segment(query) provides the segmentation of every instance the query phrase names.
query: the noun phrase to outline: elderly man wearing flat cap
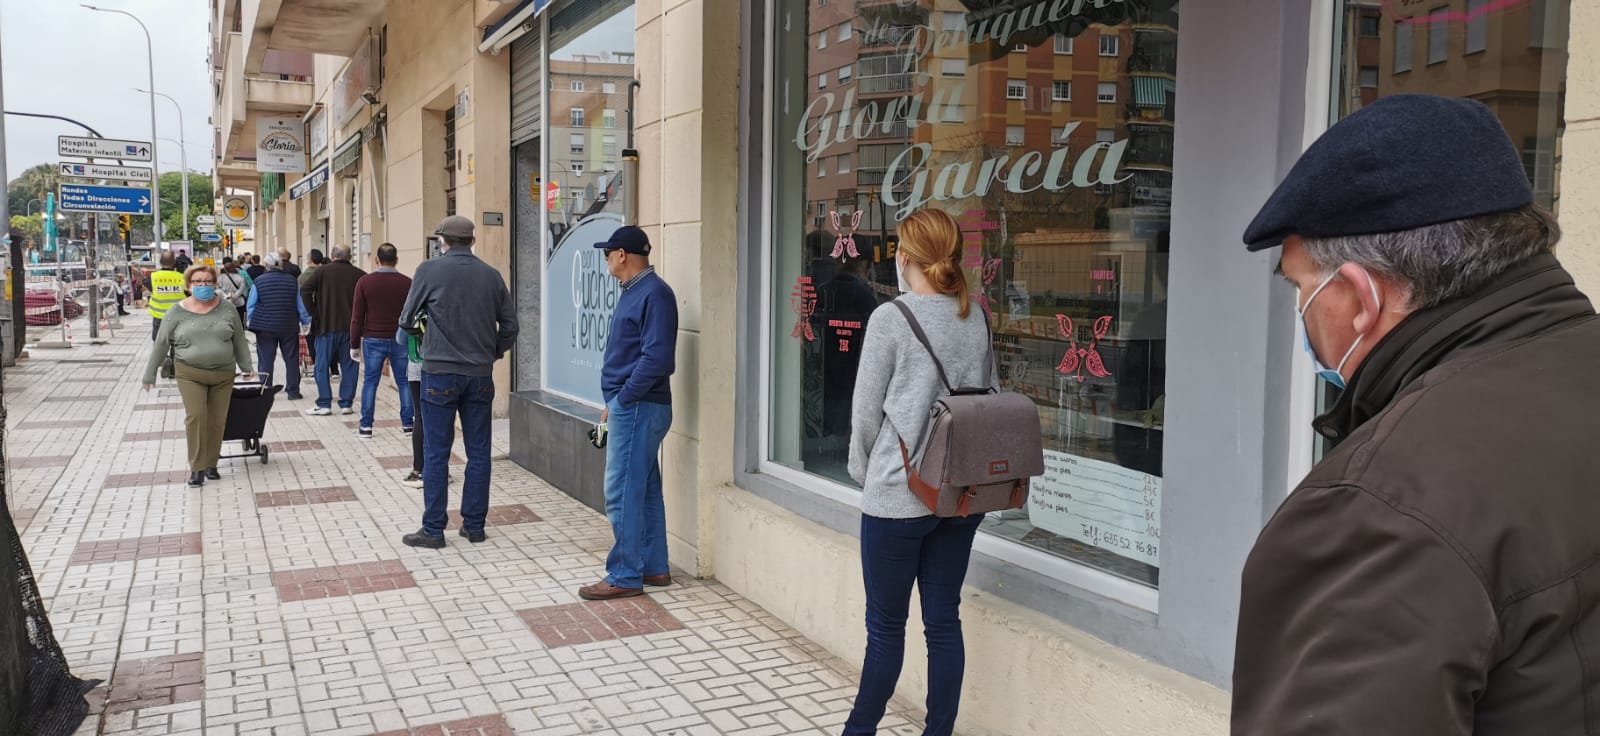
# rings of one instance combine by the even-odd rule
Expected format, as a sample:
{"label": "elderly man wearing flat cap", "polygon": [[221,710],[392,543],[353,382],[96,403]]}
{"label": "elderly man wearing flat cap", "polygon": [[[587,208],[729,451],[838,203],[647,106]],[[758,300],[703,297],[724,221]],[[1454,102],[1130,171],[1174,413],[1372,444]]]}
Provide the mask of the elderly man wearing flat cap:
{"label": "elderly man wearing flat cap", "polygon": [[519,329],[515,304],[500,273],[473,253],[475,223],[466,217],[451,215],[440,221],[430,240],[437,242],[444,254],[419,263],[399,318],[399,328],[422,339],[420,429],[423,433],[423,466],[424,512],[420,529],[401,538],[405,545],[436,549],[446,546],[448,464],[459,414],[466,460],[462,491],[460,536],[475,544],[487,540],[485,526],[489,500],[492,404],[495,393],[492,365],[512,348]]}
{"label": "elderly man wearing flat cap", "polygon": [[1560,233],[1550,214],[1537,206],[1517,151],[1490,110],[1474,101],[1417,95],[1384,98],[1339,122],[1308,149],[1244,233],[1250,251],[1282,246],[1280,272],[1298,289],[1298,308],[1318,375],[1344,389],[1335,406],[1313,426],[1336,445],[1297,487],[1262,531],[1244,569],[1233,687],[1233,733],[1255,736],[1501,734],[1600,734],[1600,372],[1600,318],[1552,252]]}

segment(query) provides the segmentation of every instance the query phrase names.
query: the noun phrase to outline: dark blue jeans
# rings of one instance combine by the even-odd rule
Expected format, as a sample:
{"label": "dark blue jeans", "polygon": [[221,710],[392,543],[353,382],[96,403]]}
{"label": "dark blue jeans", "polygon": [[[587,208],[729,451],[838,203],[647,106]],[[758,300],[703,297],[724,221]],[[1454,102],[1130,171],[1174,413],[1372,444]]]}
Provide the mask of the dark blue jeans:
{"label": "dark blue jeans", "polygon": [[[301,377],[298,353],[298,332],[291,331],[287,333],[256,332],[257,368],[259,372],[273,376],[280,376],[287,395],[299,395]],[[284,366],[284,371],[280,374],[274,371],[276,358],[280,353]]]}
{"label": "dark blue jeans", "polygon": [[896,520],[863,515],[860,539],[867,606],[866,621],[868,636],[860,688],[843,731],[844,736],[873,735],[895,690],[903,663],[906,625],[913,582],[918,585],[929,660],[926,736],[944,736],[952,733],[958,710],[965,660],[959,606],[974,537],[983,515],[960,518],[922,517]]}
{"label": "dark blue jeans", "polygon": [[373,425],[378,386],[381,380],[383,364],[387,360],[398,390],[402,426],[412,427],[414,418],[411,396],[405,377],[409,365],[405,348],[392,339],[376,338],[363,338],[362,345],[364,362],[361,398],[360,427],[371,429]]}
{"label": "dark blue jeans", "polygon": [[358,377],[358,365],[350,354],[350,337],[348,332],[332,332],[315,337],[315,366],[314,373],[318,391],[315,406],[322,408],[331,408],[332,394],[330,371],[333,361],[340,361],[339,407],[343,408],[350,407],[355,401]]}
{"label": "dark blue jeans", "polygon": [[492,378],[435,373],[422,373],[422,429],[425,434],[423,473],[425,507],[422,524],[422,532],[431,536],[441,536],[447,523],[448,492],[447,487],[449,458],[453,446],[456,416],[460,416],[466,460],[461,503],[462,524],[466,531],[482,531],[485,524],[489,497],[492,403],[495,389]]}
{"label": "dark blue jeans", "polygon": [[672,407],[668,404],[641,402],[626,407],[612,400],[608,405],[605,489],[606,514],[614,531],[614,544],[607,558],[607,582],[619,588],[642,588],[644,576],[669,573],[662,480],[658,452],[672,422]]}

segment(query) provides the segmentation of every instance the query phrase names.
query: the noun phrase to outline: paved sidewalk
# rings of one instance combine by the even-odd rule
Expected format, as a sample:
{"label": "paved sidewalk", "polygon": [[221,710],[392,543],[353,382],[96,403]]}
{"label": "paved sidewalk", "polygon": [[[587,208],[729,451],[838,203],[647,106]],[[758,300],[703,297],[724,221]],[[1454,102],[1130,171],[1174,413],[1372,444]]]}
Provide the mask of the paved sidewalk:
{"label": "paved sidewalk", "polygon": [[[543,734],[836,734],[854,695],[855,672],[762,610],[718,584],[684,578],[643,598],[607,603],[579,602],[574,589],[598,579],[611,538],[605,519],[505,459],[506,424],[497,422],[488,542],[473,546],[451,531],[443,551],[406,548],[398,538],[419,525],[421,492],[397,482],[409,465],[410,441],[399,429],[393,385],[386,380],[375,438],[354,437],[355,416],[306,417],[315,384],[305,381],[306,401],[278,400],[266,429],[271,462],[224,460],[222,480],[187,489],[181,404],[170,381],[145,394],[137,389],[149,345],[147,318],[140,311],[108,345],[40,352],[5,374],[11,506],[45,595],[56,632],[78,676],[105,679],[81,734]],[[890,716],[884,733],[920,734],[903,716]]]}

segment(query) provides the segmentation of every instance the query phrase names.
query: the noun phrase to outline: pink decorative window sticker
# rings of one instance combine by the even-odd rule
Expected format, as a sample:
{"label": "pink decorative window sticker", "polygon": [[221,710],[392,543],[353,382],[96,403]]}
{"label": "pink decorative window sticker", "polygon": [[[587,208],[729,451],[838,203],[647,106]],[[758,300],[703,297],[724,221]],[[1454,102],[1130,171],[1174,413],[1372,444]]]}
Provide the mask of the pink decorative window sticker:
{"label": "pink decorative window sticker", "polygon": [[834,229],[838,234],[830,258],[840,259],[842,255],[847,253],[850,258],[859,258],[860,254],[853,236],[861,223],[863,212],[859,210],[852,214],[848,231],[841,225],[841,213],[837,211],[830,211],[830,217]]}
{"label": "pink decorative window sticker", "polygon": [[1068,349],[1057,369],[1061,373],[1075,376],[1079,382],[1083,382],[1085,369],[1091,375],[1102,378],[1112,375],[1105,367],[1103,360],[1097,349],[1098,342],[1107,335],[1113,318],[1109,315],[1100,317],[1094,322],[1092,330],[1094,338],[1086,348],[1078,346],[1073,322],[1067,315],[1057,314],[1058,326],[1061,336],[1068,341]]}
{"label": "pink decorative window sticker", "polygon": [[993,283],[997,276],[1001,262],[999,258],[988,260],[983,266],[981,279],[983,287],[978,290],[976,300],[986,315],[992,316],[992,311],[987,292],[988,287]]}
{"label": "pink decorative window sticker", "polygon": [[791,307],[797,319],[790,337],[803,339],[808,342],[815,342],[817,338],[810,319],[817,309],[817,293],[812,278],[803,276],[797,278],[796,286],[791,295]]}

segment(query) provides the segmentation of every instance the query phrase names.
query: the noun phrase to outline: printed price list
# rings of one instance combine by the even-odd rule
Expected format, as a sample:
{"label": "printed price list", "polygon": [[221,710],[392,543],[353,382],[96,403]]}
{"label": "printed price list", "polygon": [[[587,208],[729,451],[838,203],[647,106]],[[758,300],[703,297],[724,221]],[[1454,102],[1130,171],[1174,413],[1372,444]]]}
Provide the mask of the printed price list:
{"label": "printed price list", "polygon": [[1037,527],[1159,568],[1161,525],[1160,516],[1161,478],[1105,462],[1048,449],[1045,453],[1045,474],[1032,482],[1028,506],[1031,523]]}

